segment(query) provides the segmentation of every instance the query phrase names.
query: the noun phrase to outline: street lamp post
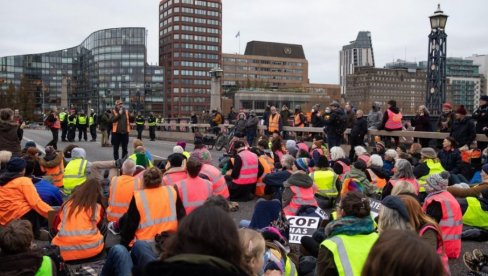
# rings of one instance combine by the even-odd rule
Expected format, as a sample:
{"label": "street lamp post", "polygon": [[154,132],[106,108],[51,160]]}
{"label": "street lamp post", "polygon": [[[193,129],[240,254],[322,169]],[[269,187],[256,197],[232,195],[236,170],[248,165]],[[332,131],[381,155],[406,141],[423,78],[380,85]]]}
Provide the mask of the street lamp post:
{"label": "street lamp post", "polygon": [[216,67],[216,68],[211,69],[210,73],[211,79],[211,88],[210,92],[211,96],[210,103],[210,110],[217,110],[221,111],[221,80],[223,76],[223,71],[220,67]]}
{"label": "street lamp post", "polygon": [[427,73],[426,107],[430,110],[431,115],[437,116],[441,114],[442,110],[442,105],[446,100],[446,41],[447,35],[445,32],[445,28],[448,16],[441,9],[439,4],[437,10],[430,16],[431,32],[429,35]]}

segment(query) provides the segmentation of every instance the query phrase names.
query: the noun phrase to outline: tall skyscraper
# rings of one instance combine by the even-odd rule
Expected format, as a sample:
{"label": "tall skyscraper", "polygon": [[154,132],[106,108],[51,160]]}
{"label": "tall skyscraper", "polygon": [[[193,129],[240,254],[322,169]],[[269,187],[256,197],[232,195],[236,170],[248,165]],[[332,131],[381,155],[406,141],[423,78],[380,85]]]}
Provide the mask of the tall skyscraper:
{"label": "tall skyscraper", "polygon": [[222,59],[222,0],[161,0],[159,8],[160,13],[159,38],[159,65],[165,68],[164,116],[169,117],[178,117],[189,116],[191,111],[198,112],[210,109],[210,79],[209,72],[212,68],[219,67]]}
{"label": "tall skyscraper", "polygon": [[357,36],[356,40],[350,42],[350,44],[343,46],[342,50],[340,51],[339,78],[341,89],[341,95],[344,96],[346,95],[346,79],[347,75],[355,73],[355,68],[360,67],[373,67],[375,66],[371,35],[370,31],[360,31]]}

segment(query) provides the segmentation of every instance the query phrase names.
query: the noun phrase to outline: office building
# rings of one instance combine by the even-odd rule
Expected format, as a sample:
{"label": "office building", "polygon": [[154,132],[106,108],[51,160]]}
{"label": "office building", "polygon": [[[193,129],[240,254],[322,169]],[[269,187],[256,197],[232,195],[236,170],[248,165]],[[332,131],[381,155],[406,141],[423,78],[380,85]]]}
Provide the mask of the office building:
{"label": "office building", "polygon": [[367,114],[370,110],[373,102],[381,102],[384,111],[389,100],[395,100],[404,115],[414,115],[419,105],[425,104],[426,71],[422,70],[407,69],[400,66],[397,68],[378,68],[364,67],[356,68],[354,74],[347,75],[347,100],[353,103],[358,109],[362,109]]}
{"label": "office building", "polygon": [[447,98],[455,105],[464,105],[470,114],[472,112],[479,106],[479,100],[482,89],[482,76],[479,72],[479,65],[473,64],[473,60],[458,58],[451,58],[446,59],[447,92]]}
{"label": "office building", "polygon": [[93,108],[98,112],[106,108],[112,107],[115,100],[122,99],[127,105],[142,111],[153,111],[158,113],[162,111],[159,101],[162,99],[163,71],[162,67],[148,66],[146,51],[146,28],[115,28],[96,31],[88,36],[80,45],[66,49],[43,53],[0,57],[0,90],[4,104],[8,93],[16,95],[17,107],[29,119],[37,119],[51,107],[67,107],[80,109]]}
{"label": "office building", "polygon": [[355,73],[355,68],[362,67],[374,67],[375,63],[372,42],[371,37],[371,33],[368,31],[360,31],[357,36],[356,40],[352,41],[347,45],[343,46],[343,47],[339,54],[340,58],[339,65],[339,82],[341,89],[341,93],[343,96],[347,95],[347,75]]}
{"label": "office building", "polygon": [[222,53],[222,5],[221,0],[161,0],[159,7],[159,65],[165,69],[165,83],[164,100],[165,106],[164,113],[165,117],[177,117],[188,116],[193,111],[199,113],[210,108],[210,80],[209,71],[214,68],[221,67]]}
{"label": "office building", "polygon": [[479,73],[483,76],[482,79],[482,88],[481,93],[484,95],[488,95],[488,86],[486,85],[486,81],[488,78],[488,55],[473,55],[470,57],[465,58],[468,60],[472,60],[474,65],[479,65]]}

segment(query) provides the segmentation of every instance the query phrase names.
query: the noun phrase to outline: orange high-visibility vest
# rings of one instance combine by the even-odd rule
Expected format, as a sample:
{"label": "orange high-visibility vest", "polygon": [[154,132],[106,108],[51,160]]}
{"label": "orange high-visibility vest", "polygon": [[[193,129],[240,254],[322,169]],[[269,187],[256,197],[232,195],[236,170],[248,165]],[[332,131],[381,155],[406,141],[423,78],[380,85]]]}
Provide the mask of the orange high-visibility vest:
{"label": "orange high-visibility vest", "polygon": [[162,178],[162,184],[165,185],[174,185],[178,182],[189,177],[187,171],[178,171],[176,172],[170,172],[165,173]]}
{"label": "orange high-visibility vest", "polygon": [[198,177],[192,178],[190,177],[175,184],[178,188],[178,192],[185,208],[187,216],[189,214],[198,207],[204,204],[208,197],[212,195],[212,186],[211,182],[202,178]]}
{"label": "orange high-visibility vest", "polygon": [[94,213],[91,209],[87,212],[83,210],[75,210],[71,216],[68,216],[72,204],[69,200],[62,209],[60,224],[58,226],[58,232],[52,241],[52,244],[59,246],[61,255],[64,261],[79,260],[93,257],[99,254],[104,248],[104,243],[103,236],[96,225],[103,219],[100,215],[101,205],[97,204],[96,208]]}
{"label": "orange high-visibility vest", "polygon": [[275,115],[271,114],[269,118],[269,124],[268,131],[271,133],[276,131],[280,131],[279,130],[280,114],[276,113]]}
{"label": "orange high-visibility vest", "polygon": [[370,177],[371,177],[371,184],[376,187],[377,190],[379,190],[383,189],[387,182],[385,178],[381,178],[376,175],[371,169],[367,169],[368,172]]}
{"label": "orange high-visibility vest", "polygon": [[64,167],[64,160],[61,160],[60,164],[57,166],[50,168],[41,166],[41,171],[45,172],[46,177],[47,176],[51,176],[53,181],[54,185],[59,188],[63,187]]}
{"label": "orange high-visibility vest", "polygon": [[263,182],[264,177],[268,174],[271,173],[275,166],[274,165],[274,160],[269,156],[265,154],[264,154],[260,156],[259,155],[258,159],[263,168],[263,174],[258,178],[257,182],[255,195],[258,196],[262,196],[264,195],[265,185]]}
{"label": "orange high-visibility vest", "polygon": [[[131,129],[129,118],[129,113],[127,109],[125,113],[126,118],[127,132],[128,133],[130,133]],[[116,133],[115,132],[117,131],[118,121],[112,123],[112,132]],[[117,116],[117,114],[114,109],[113,112],[112,110],[114,116]]]}
{"label": "orange high-visibility vest", "polygon": [[140,221],[134,237],[138,240],[152,241],[156,235],[164,231],[176,231],[178,226],[176,207],[177,192],[172,186],[161,186],[156,188],[150,188],[141,190],[134,193],[135,202],[140,216]]}
{"label": "orange high-visibility vest", "polygon": [[47,218],[49,211],[53,209],[42,200],[37,192],[31,179],[27,177],[19,177],[12,180],[6,184],[0,187],[0,225],[5,226],[15,219],[19,219],[33,209],[39,214],[46,218]]}
{"label": "orange high-visibility vest", "polygon": [[141,189],[141,183],[139,178],[131,176],[125,175],[120,176],[116,176],[112,178],[110,185],[108,204],[107,211],[107,217],[108,221],[118,221],[121,216],[126,213],[129,207],[130,202],[133,196],[134,192]]}
{"label": "orange high-visibility vest", "polygon": [[297,127],[304,127],[304,122],[301,121],[300,117],[301,113],[297,113],[299,114],[295,114],[294,117],[294,126]]}
{"label": "orange high-visibility vest", "polygon": [[239,177],[237,179],[233,179],[234,183],[239,185],[254,184],[257,182],[258,168],[258,159],[257,155],[246,149],[239,152],[238,154],[242,161],[242,165],[240,171]]}
{"label": "orange high-visibility vest", "polygon": [[310,205],[314,206],[318,206],[314,196],[315,193],[313,187],[308,188],[304,188],[295,186],[290,186],[291,191],[294,193],[293,197],[291,201],[283,210],[286,216],[295,216],[301,206]]}
{"label": "orange high-visibility vest", "polygon": [[445,250],[447,257],[455,259],[459,257],[461,252],[461,237],[463,225],[462,220],[462,212],[459,204],[452,194],[447,191],[441,191],[443,192],[428,195],[424,202],[423,209],[425,212],[428,206],[434,201],[440,202],[442,209],[442,217],[439,223],[441,230],[445,246]]}
{"label": "orange high-visibility vest", "polygon": [[220,170],[213,166],[208,164],[203,164],[200,174],[201,174],[207,177],[212,184],[213,195],[220,195],[227,199],[228,197],[229,199],[229,193],[225,178],[222,174]]}

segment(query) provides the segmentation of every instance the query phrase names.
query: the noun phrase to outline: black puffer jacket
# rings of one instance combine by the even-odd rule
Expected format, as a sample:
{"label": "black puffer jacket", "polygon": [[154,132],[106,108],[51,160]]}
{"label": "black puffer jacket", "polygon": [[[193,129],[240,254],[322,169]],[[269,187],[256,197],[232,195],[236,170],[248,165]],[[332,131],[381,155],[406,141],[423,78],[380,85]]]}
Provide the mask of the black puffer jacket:
{"label": "black puffer jacket", "polygon": [[21,156],[21,142],[20,144],[21,138],[18,134],[19,125],[13,121],[8,121],[0,120],[0,150],[4,150],[12,152],[12,156]]}
{"label": "black puffer jacket", "polygon": [[462,120],[455,120],[451,131],[450,136],[454,138],[458,146],[461,147],[465,145],[469,145],[474,141],[476,137],[475,126],[472,120],[467,118],[463,118]]}

